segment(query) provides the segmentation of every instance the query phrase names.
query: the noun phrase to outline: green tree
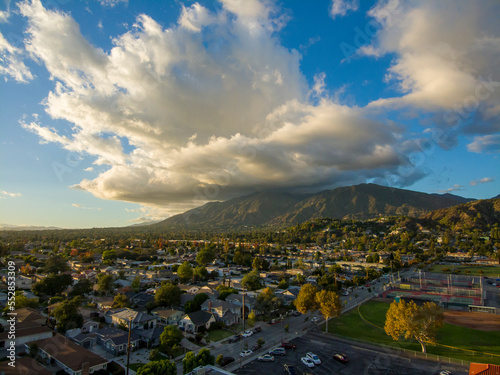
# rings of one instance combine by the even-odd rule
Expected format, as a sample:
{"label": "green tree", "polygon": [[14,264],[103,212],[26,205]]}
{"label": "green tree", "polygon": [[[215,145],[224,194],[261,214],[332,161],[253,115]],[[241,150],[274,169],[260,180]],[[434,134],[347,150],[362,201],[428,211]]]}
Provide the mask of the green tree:
{"label": "green tree", "polygon": [[256,309],[264,314],[269,314],[273,312],[282,306],[282,301],[279,299],[271,288],[267,287],[262,292],[258,294],[256,300],[255,309]]}
{"label": "green tree", "polygon": [[436,334],[440,327],[442,327],[444,318],[443,310],[433,302],[425,302],[422,306],[418,306],[412,301],[407,303],[403,300],[399,303],[395,301],[391,304],[389,309],[386,314],[386,320],[384,328],[386,333],[396,341],[403,337],[406,339],[413,338],[422,346],[422,352],[426,353],[426,344],[437,344]]}
{"label": "green tree", "polygon": [[176,375],[177,371],[175,363],[171,362],[170,360],[166,359],[167,360],[152,361],[145,365],[141,366],[138,370],[136,374],[139,375]]}
{"label": "green tree", "polygon": [[[227,287],[224,287],[220,285],[221,286],[217,287],[217,291],[219,291],[219,294],[218,299],[223,300],[225,301],[226,297],[232,294],[238,294],[238,292],[236,289]],[[220,287],[222,288],[219,288]]]}
{"label": "green tree", "polygon": [[259,271],[260,270],[262,266],[262,262],[260,258],[258,257],[254,257],[252,264],[252,268],[255,270]]}
{"label": "green tree", "polygon": [[149,354],[149,360],[151,361],[155,361],[162,360],[163,358],[159,349],[155,348],[152,348]]}
{"label": "green tree", "polygon": [[98,277],[97,290],[106,294],[110,292],[113,288],[113,284],[114,280],[113,275],[109,274],[100,274]]}
{"label": "green tree", "polygon": [[220,366],[221,366],[223,358],[223,354],[220,354],[216,357],[215,362],[216,364]]}
{"label": "green tree", "polygon": [[162,350],[172,356],[173,352],[172,348],[176,345],[179,345],[182,340],[183,335],[179,328],[173,325],[168,325],[170,326],[166,326],[160,336],[160,345]]}
{"label": "green tree", "polygon": [[102,255],[102,259],[104,262],[107,261],[113,261],[117,259],[117,254],[115,250],[105,250]]}
{"label": "green tree", "polygon": [[303,314],[307,314],[308,312],[312,312],[317,310],[319,306],[316,299],[316,295],[319,289],[314,285],[310,284],[304,284],[301,288],[299,293],[295,301],[295,306],[299,312]]}
{"label": "green tree", "polygon": [[171,307],[180,305],[181,295],[181,291],[179,287],[175,285],[170,282],[162,283],[162,284],[155,294],[155,301],[156,305],[161,306]]}
{"label": "green tree", "polygon": [[197,266],[194,270],[194,275],[197,280],[206,280],[208,276],[208,272],[205,266],[201,265],[199,266]]}
{"label": "green tree", "polygon": [[258,340],[257,338],[257,342],[256,342],[258,347],[261,348],[265,343],[264,339],[261,337],[260,336]]}
{"label": "green tree", "polygon": [[284,329],[285,332],[288,333],[290,328],[289,324],[285,324]]}
{"label": "green tree", "polygon": [[189,261],[185,261],[177,270],[177,275],[181,282],[185,282],[193,278],[193,269]]}
{"label": "green tree", "polygon": [[322,290],[316,294],[315,298],[318,306],[321,313],[325,319],[325,330],[328,334],[328,319],[330,318],[339,316],[341,312],[341,302],[339,297],[337,293],[330,291]]}
{"label": "green tree", "polygon": [[131,287],[134,292],[139,292],[141,287],[141,279],[139,275],[135,277],[131,284]]}
{"label": "green tree", "polygon": [[114,299],[113,308],[117,308],[130,307],[130,303],[128,297],[124,294],[119,294],[114,297]]}
{"label": "green tree", "polygon": [[253,327],[255,324],[256,319],[256,315],[254,311],[255,310],[251,310],[249,314],[248,313],[248,318],[247,323],[249,327]]}
{"label": "green tree", "polygon": [[262,282],[258,271],[257,270],[253,270],[245,275],[241,281],[241,285],[247,289],[252,291],[260,289],[262,286]]}
{"label": "green tree", "polygon": [[183,365],[183,374],[186,374],[190,372],[195,368],[197,367],[196,357],[195,353],[191,352],[187,352],[185,356],[182,361]]}
{"label": "green tree", "polygon": [[45,260],[45,264],[43,268],[45,272],[49,274],[63,272],[71,270],[65,259],[59,256],[51,256]]}
{"label": "green tree", "polygon": [[94,285],[89,279],[80,279],[73,287],[70,293],[69,292],[69,296],[74,297],[78,295],[83,295],[91,293]]}
{"label": "green tree", "polygon": [[205,301],[210,298],[204,293],[199,293],[194,296],[193,300],[186,302],[184,309],[185,313],[191,313],[200,310],[203,303]]}
{"label": "green tree", "polygon": [[71,275],[67,274],[62,274],[58,275],[52,274],[33,285],[32,290],[34,294],[39,295],[44,295],[53,296],[57,294],[60,294],[70,286],[73,282]]}
{"label": "green tree", "polygon": [[[22,291],[17,291],[16,290],[14,300],[15,298],[15,308],[17,309],[25,307],[36,308],[40,305],[39,304],[36,298],[28,298],[24,295]],[[10,310],[8,304],[4,309],[3,311],[5,312],[9,312]]]}
{"label": "green tree", "polygon": [[205,348],[204,348],[199,351],[197,357],[196,355],[196,360],[197,366],[214,365],[215,363],[215,358],[211,353],[209,349]]}
{"label": "green tree", "polygon": [[199,251],[196,257],[196,261],[201,265],[205,266],[211,263],[215,260],[216,255],[214,250],[209,248],[202,249],[204,250]]}
{"label": "green tree", "polygon": [[58,332],[65,333],[68,329],[79,328],[83,325],[83,317],[79,311],[79,307],[81,299],[80,297],[76,297],[71,300],[66,300],[57,304],[52,310],[51,315],[56,319],[57,325],[56,325]]}

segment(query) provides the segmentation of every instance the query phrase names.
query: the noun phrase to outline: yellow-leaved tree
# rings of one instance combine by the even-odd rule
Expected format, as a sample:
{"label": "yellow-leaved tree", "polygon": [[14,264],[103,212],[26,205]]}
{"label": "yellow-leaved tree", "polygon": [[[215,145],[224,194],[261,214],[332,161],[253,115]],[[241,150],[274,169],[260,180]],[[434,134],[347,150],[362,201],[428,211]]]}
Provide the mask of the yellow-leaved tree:
{"label": "yellow-leaved tree", "polygon": [[422,346],[422,352],[426,353],[426,344],[437,344],[436,335],[439,328],[442,327],[444,318],[443,310],[433,302],[426,302],[421,306],[417,306],[414,301],[406,302],[403,300],[399,303],[395,301],[391,304],[389,309],[386,314],[386,320],[384,328],[386,333],[395,340],[402,338],[408,339],[411,338],[416,340]]}
{"label": "yellow-leaved tree", "polygon": [[321,291],[317,293],[315,298],[317,303],[319,307],[319,310],[325,319],[325,330],[328,334],[328,319],[330,318],[339,316],[341,312],[341,302],[338,294],[332,291],[321,290]]}

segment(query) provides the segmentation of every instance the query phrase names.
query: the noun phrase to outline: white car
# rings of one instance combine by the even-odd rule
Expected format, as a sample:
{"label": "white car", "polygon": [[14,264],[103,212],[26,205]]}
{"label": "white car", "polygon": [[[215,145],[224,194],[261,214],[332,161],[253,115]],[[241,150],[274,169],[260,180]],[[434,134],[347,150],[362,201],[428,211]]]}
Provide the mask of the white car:
{"label": "white car", "polygon": [[451,372],[447,370],[444,370],[440,372],[440,375],[452,375],[452,374]]}
{"label": "white car", "polygon": [[317,365],[321,364],[321,361],[318,356],[311,352],[308,352],[306,355],[306,357],[310,358],[316,366]]}
{"label": "white car", "polygon": [[315,366],[314,362],[308,357],[302,357],[301,360],[303,364],[309,368],[311,368]]}
{"label": "white car", "polygon": [[245,350],[241,352],[240,351],[240,356],[242,357],[246,357],[251,355],[253,353],[252,350]]}
{"label": "white car", "polygon": [[318,321],[318,317],[314,317],[310,320],[313,322],[317,322]]}
{"label": "white car", "polygon": [[243,338],[244,337],[250,337],[253,333],[254,332],[247,330],[249,331],[246,331],[241,334]]}

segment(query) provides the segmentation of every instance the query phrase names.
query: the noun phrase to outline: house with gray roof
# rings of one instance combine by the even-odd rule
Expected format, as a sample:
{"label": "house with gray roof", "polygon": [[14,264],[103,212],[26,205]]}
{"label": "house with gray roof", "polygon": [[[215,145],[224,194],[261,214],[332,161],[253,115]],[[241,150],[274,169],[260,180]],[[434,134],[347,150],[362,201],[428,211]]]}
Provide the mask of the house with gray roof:
{"label": "house with gray roof", "polygon": [[200,310],[195,312],[184,315],[182,319],[178,323],[179,328],[188,332],[196,333],[210,328],[210,325],[216,321],[215,314],[204,310]]}
{"label": "house with gray roof", "polygon": [[154,328],[157,324],[157,318],[144,312],[140,312],[133,309],[127,308],[124,308],[108,312],[105,317],[105,321],[109,324],[116,326],[122,326],[129,327],[129,321],[131,325],[131,329],[137,328],[146,329],[150,329]]}
{"label": "house with gray roof", "polygon": [[[97,344],[107,351],[115,355],[126,353],[127,349],[128,339],[128,332],[120,329],[106,327],[98,330],[95,333],[97,337]],[[132,331],[131,334],[131,350],[133,351],[139,348],[140,342],[140,336],[136,332]]]}

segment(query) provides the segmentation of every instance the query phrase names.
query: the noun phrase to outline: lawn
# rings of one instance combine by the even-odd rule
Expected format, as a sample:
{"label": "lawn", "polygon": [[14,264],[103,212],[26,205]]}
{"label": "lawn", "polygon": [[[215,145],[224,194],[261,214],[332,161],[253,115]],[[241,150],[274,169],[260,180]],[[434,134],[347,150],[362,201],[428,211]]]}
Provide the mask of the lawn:
{"label": "lawn", "polygon": [[[480,362],[500,364],[500,348],[496,343],[500,342],[500,332],[486,332],[467,328],[449,324],[445,324],[438,333],[438,346],[427,346],[427,352],[432,354],[465,360],[473,362]],[[385,314],[389,306],[388,303],[371,301],[361,306],[360,311],[364,318],[373,324],[368,323],[361,318],[356,309],[351,312],[329,322],[329,332],[340,335],[391,346],[417,351],[422,351],[420,346],[415,340],[409,340],[396,342],[379,327],[383,327],[385,320]],[[449,348],[442,345],[479,352],[496,354],[499,356],[493,356]]]}
{"label": "lawn", "polygon": [[209,331],[207,337],[210,341],[214,342],[215,341],[219,341],[234,335],[234,333],[230,331],[222,329],[216,329],[218,330]]}
{"label": "lawn", "polygon": [[[450,274],[453,270],[455,274],[475,276],[483,276],[500,278],[500,266],[472,266],[462,265],[456,266],[450,265],[434,264],[429,270],[429,272]],[[443,271],[443,269],[450,269],[450,271]]]}
{"label": "lawn", "polygon": [[130,365],[130,369],[136,372],[138,371],[138,369],[144,365],[146,364],[142,363],[133,363],[131,364]]}

